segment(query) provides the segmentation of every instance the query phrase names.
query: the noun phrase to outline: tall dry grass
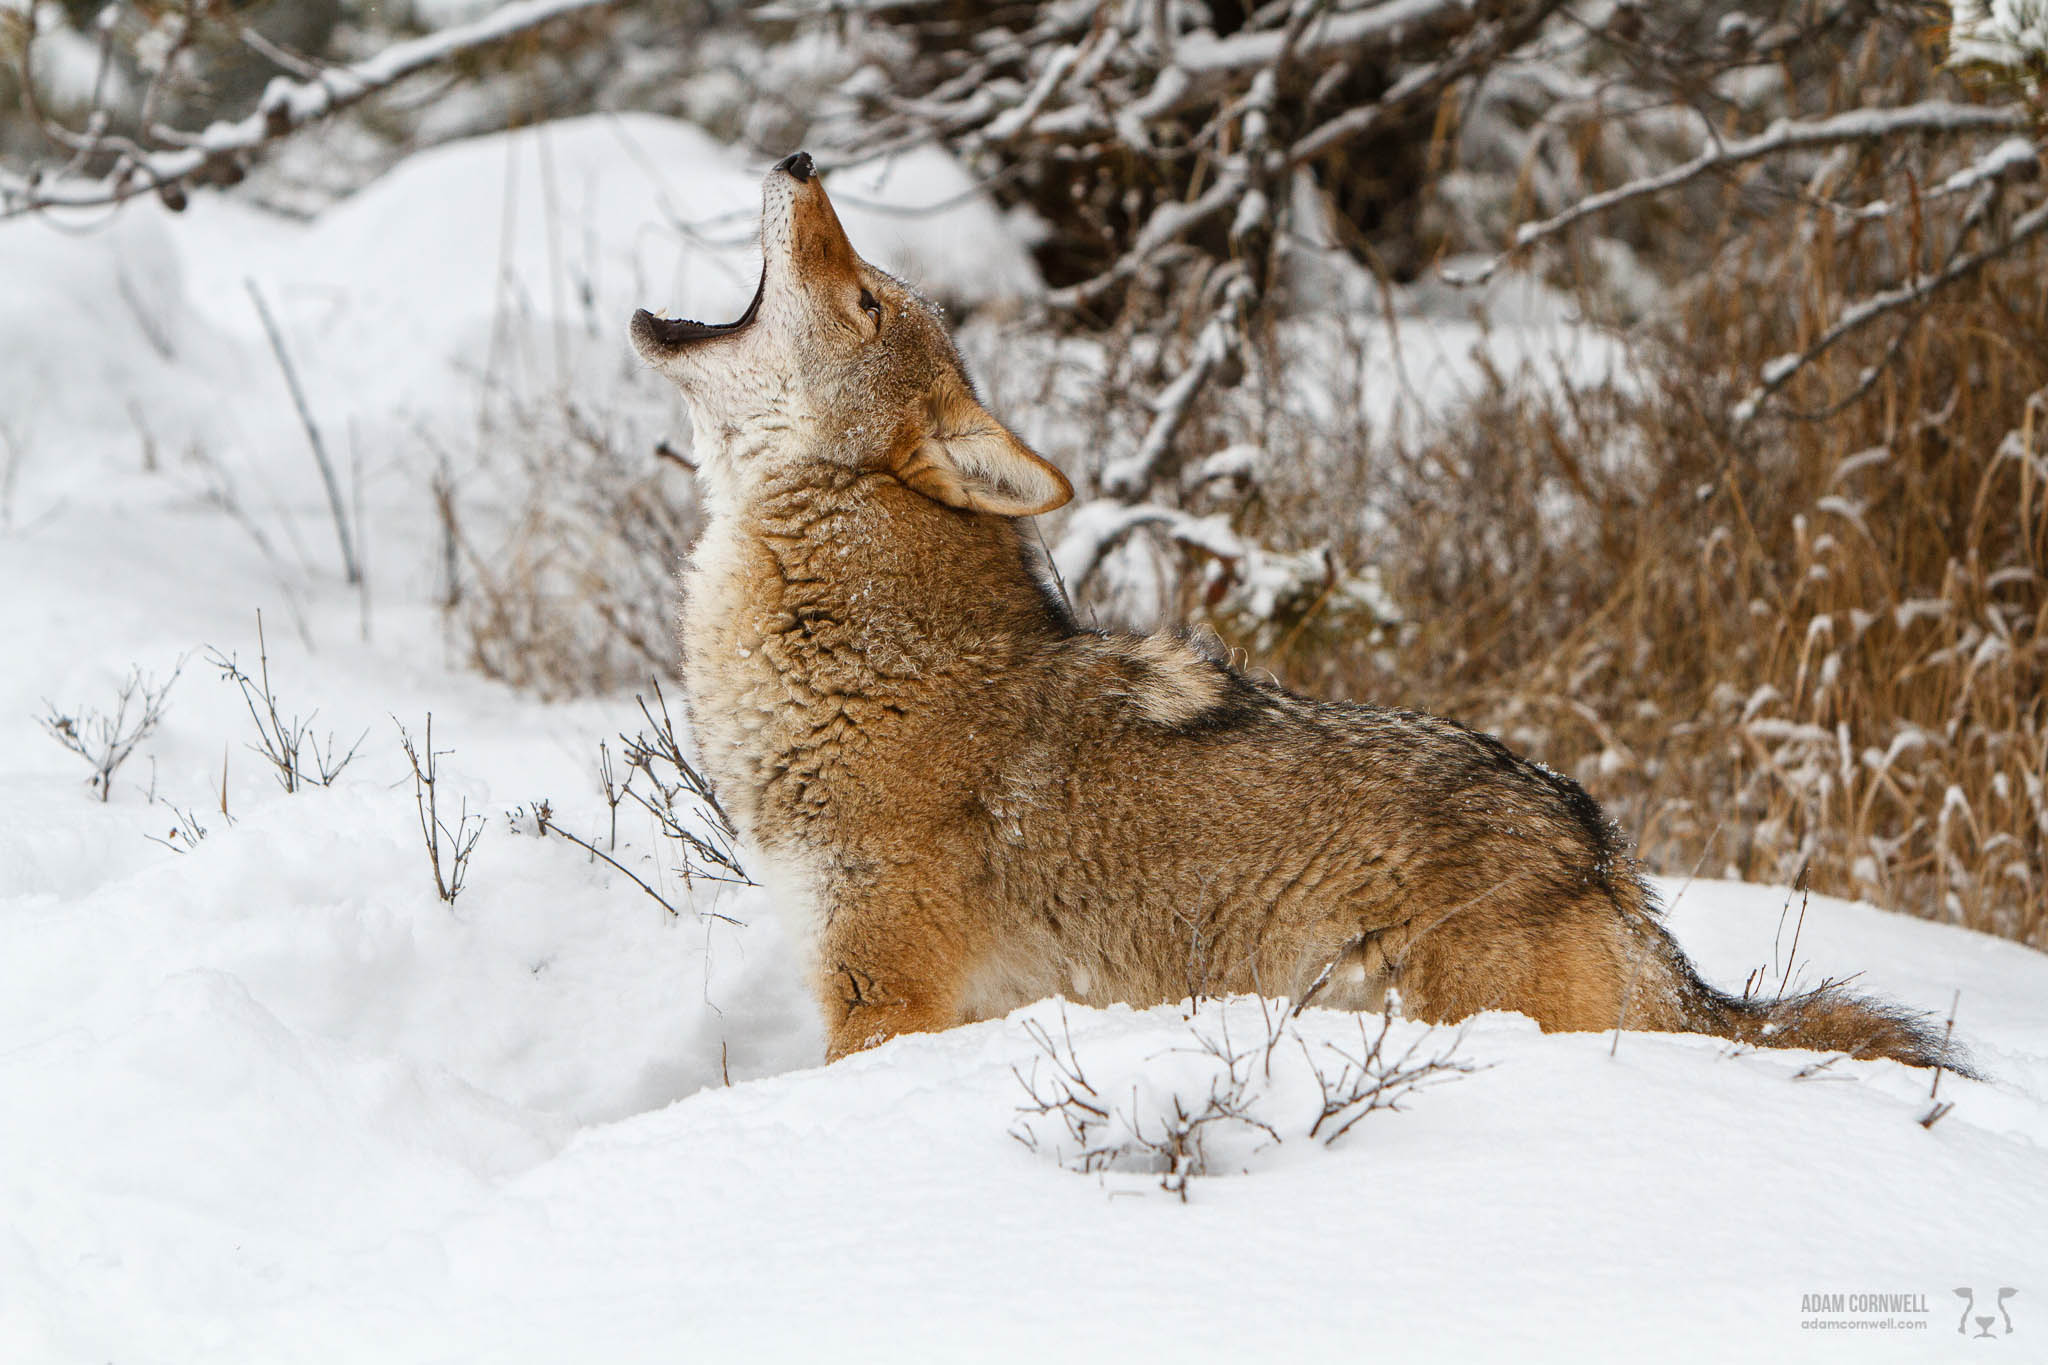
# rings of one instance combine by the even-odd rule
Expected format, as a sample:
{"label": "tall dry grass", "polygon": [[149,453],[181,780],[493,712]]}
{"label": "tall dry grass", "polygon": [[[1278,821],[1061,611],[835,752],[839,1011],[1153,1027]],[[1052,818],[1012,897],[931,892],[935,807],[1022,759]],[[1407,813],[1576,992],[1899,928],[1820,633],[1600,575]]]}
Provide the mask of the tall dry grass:
{"label": "tall dry grass", "polygon": [[[1736,423],[1729,415],[1765,361],[1805,345],[1865,283],[1869,250],[1791,224],[1749,235],[1691,290],[1677,326],[1644,348],[1638,385],[1536,390],[1501,383],[1437,438],[1406,444],[1383,466],[1370,542],[1313,497],[1278,512],[1351,534],[1350,555],[1379,565],[1410,621],[1393,644],[1303,620],[1257,662],[1314,691],[1424,706],[1493,730],[1587,783],[1631,829],[1650,865],[1784,883],[1804,872],[1814,887],[2048,947],[2048,283],[2038,251],[1986,274],[1927,309],[1866,397],[1823,416]],[[1887,333],[1829,355],[1789,395],[1816,414],[1839,404],[1885,356]]]}
{"label": "tall dry grass", "polygon": [[543,398],[512,405],[497,417],[502,453],[517,466],[496,475],[507,489],[464,490],[455,479],[437,484],[437,501],[448,566],[446,609],[478,671],[551,699],[644,685],[650,677],[675,677],[680,661],[673,628],[677,573],[698,528],[698,510],[686,468],[652,453],[657,447],[633,414],[597,413],[569,399]]}

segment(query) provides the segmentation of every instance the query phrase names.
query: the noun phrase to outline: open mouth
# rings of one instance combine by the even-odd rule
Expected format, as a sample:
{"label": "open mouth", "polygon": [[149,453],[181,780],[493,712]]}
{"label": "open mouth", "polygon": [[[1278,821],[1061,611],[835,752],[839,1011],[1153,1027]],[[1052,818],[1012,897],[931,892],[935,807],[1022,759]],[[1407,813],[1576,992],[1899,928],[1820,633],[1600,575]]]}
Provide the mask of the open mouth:
{"label": "open mouth", "polygon": [[692,343],[737,332],[753,321],[760,307],[765,287],[765,268],[752,300],[738,319],[722,324],[709,324],[689,319],[672,319],[657,317],[642,308],[633,317],[633,332],[645,344],[664,351],[674,351]]}

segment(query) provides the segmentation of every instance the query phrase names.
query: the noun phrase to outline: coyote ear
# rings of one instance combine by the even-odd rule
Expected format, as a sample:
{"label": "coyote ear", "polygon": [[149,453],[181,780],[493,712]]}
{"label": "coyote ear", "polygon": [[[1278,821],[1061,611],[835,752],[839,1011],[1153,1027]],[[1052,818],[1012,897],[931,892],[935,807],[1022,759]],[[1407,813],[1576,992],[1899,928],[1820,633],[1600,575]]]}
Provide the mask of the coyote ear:
{"label": "coyote ear", "polygon": [[998,422],[962,386],[948,381],[932,400],[927,431],[912,448],[896,473],[906,485],[930,498],[955,507],[1011,517],[1034,515],[1055,509],[1072,498],[1072,486],[1061,472],[1029,449]]}

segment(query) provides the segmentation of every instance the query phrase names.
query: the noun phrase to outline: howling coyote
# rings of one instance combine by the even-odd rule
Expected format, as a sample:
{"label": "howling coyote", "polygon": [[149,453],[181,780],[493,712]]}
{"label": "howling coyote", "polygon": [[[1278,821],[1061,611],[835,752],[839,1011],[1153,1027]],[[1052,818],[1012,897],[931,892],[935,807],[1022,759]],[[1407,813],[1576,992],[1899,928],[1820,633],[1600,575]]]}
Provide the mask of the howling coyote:
{"label": "howling coyote", "polygon": [[1309,700],[1241,673],[1184,639],[1082,630],[1047,581],[1016,520],[1060,507],[1072,486],[980,405],[935,307],[855,254],[806,154],[779,162],[763,186],[762,277],[738,320],[717,326],[636,313],[630,330],[639,354],[678,385],[690,406],[708,522],[689,565],[682,627],[689,708],[708,775],[769,878],[813,912],[817,983],[834,1059],[905,1032],[939,1030],[1058,993],[1089,1004],[1168,1002],[1198,989],[1279,993],[1337,1007],[1377,1009],[1394,990],[1410,1015],[1447,1022],[1486,1009],[1520,1010],[1548,1030],[1653,1029],[1943,1065],[1944,1046],[1908,1014],[1827,988],[1787,999],[1739,1000],[1704,984],[1660,924],[1654,898],[1601,809],[1578,785],[1455,723],[1422,714]]}

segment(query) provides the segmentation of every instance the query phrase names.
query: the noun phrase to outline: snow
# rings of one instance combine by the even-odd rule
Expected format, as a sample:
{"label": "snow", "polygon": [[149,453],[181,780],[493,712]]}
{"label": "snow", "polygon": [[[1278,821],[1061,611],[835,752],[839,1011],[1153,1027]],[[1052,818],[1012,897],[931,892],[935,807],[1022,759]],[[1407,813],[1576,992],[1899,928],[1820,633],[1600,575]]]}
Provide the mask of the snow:
{"label": "snow", "polygon": [[1951,61],[1957,63],[1984,62],[2021,71],[2029,62],[2048,57],[2048,4],[2042,0],[1951,0]]}
{"label": "snow", "polygon": [[[614,1361],[857,1356],[1236,1360],[1285,1348],[1409,1358],[1786,1360],[1821,1354],[1801,1294],[1865,1290],[1926,1295],[1925,1332],[1881,1332],[1889,1359],[1949,1346],[1954,1285],[2021,1286],[2012,1314],[2030,1338],[2048,1264],[2048,961],[2012,943],[1817,897],[1804,917],[1791,984],[1860,971],[1859,988],[1946,1013],[1989,1080],[1940,1083],[1954,1110],[1926,1129],[1929,1076],[1891,1063],[1833,1063],[1684,1036],[1546,1036],[1511,1014],[1474,1019],[1454,1047],[1476,1070],[1366,1118],[1334,1145],[1308,1138],[1309,1057],[1359,1045],[1357,1017],[1306,1010],[1297,1047],[1249,1101],[1280,1142],[1239,1130],[1179,1200],[1146,1169],[1089,1170],[1015,1138],[1042,1027],[1150,1133],[1173,1101],[1207,1093],[1198,1035],[1255,1041],[1267,1017],[1253,1000],[1139,1011],[1041,1003],[1011,1018],[894,1043],[826,1069],[795,921],[771,889],[685,885],[644,819],[621,818],[617,856],[685,908],[678,917],[566,843],[518,832],[508,813],[546,797],[565,827],[604,840],[596,745],[638,721],[630,695],[546,705],[475,676],[432,603],[431,434],[486,479],[505,473],[473,429],[487,382],[675,420],[623,343],[631,306],[739,307],[751,282],[746,216],[758,168],[672,120],[591,118],[428,151],[306,225],[202,194],[183,219],[141,203],[83,234],[28,220],[0,223],[0,639],[0,1361]],[[252,663],[260,608],[281,703],[363,750],[334,786],[286,795],[262,766],[240,697],[199,655],[210,644]],[[165,722],[97,802],[80,763],[37,730],[43,705],[105,707],[131,664],[164,677],[184,658]],[[1678,935],[1723,986],[1792,955],[1782,890],[1669,884]],[[372,572],[367,600],[341,581],[319,482],[244,284],[253,278],[275,311],[330,444],[362,455],[353,489]],[[962,217],[894,215],[906,272],[971,300],[976,280],[1035,290],[1015,229],[970,195]],[[449,797],[488,817],[467,888],[452,906],[435,896],[393,719],[415,732],[431,711]],[[921,207],[970,188],[965,172],[910,158],[873,191]],[[209,832],[188,854],[162,847],[177,805]],[[208,494],[238,488],[240,519]]]}

